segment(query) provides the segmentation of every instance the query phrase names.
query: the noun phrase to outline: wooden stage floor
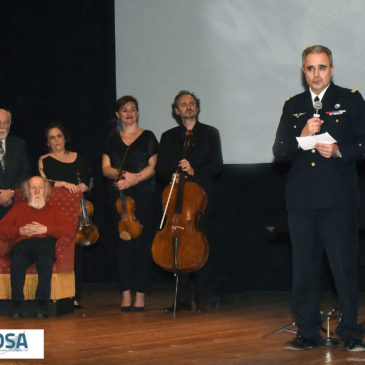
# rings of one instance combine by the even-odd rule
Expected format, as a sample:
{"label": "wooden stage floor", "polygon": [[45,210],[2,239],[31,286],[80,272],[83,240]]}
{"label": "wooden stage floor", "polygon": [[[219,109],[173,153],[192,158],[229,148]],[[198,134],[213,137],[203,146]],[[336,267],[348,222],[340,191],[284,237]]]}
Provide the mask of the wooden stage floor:
{"label": "wooden stage floor", "polygon": [[[290,307],[290,293],[270,292],[252,292],[223,298],[218,309],[214,307],[206,313],[188,312],[178,313],[174,319],[172,315],[163,312],[162,308],[171,304],[173,294],[169,291],[154,291],[147,299],[146,311],[142,313],[124,313],[119,310],[120,298],[116,286],[93,286],[85,288],[82,302],[83,308],[72,314],[46,320],[26,319],[12,320],[6,317],[1,317],[1,329],[45,329],[45,360],[0,360],[0,364],[68,364],[111,365],[117,364],[196,365],[232,365],[247,364],[252,365],[313,364],[365,364],[365,353],[352,353],[345,351],[342,344],[335,347],[329,347],[306,351],[286,351],[282,346],[295,335],[285,332],[281,332],[265,338],[268,333],[291,323]],[[323,308],[326,312],[334,306],[335,302],[331,294],[326,294],[323,301]],[[360,322],[365,321],[365,297],[362,293],[360,312]],[[336,320],[331,318],[331,330],[335,328]]]}

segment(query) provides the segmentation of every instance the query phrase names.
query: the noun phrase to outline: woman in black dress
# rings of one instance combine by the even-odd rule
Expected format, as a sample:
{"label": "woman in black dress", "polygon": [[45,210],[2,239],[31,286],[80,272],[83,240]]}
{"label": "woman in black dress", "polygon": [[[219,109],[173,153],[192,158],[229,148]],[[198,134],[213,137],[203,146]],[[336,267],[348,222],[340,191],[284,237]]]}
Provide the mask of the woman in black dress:
{"label": "woman in black dress", "polygon": [[[38,162],[39,172],[41,176],[48,179],[53,182],[55,187],[61,187],[65,188],[71,192],[84,192],[88,191],[89,176],[84,159],[76,152],[70,151],[68,147],[68,140],[66,132],[63,126],[55,123],[48,126],[45,132],[46,143],[49,153],[41,156]],[[81,273],[82,253],[83,247],[76,245],[75,248],[75,288],[74,309],[82,308],[79,303],[81,292]]]}
{"label": "woman in black dress", "polygon": [[[107,137],[102,158],[102,167],[103,175],[108,178],[108,189],[110,196],[110,210],[113,215],[113,229],[115,233],[114,239],[116,246],[117,267],[120,291],[122,295],[121,306],[121,311],[143,311],[145,304],[145,294],[149,288],[149,284],[151,261],[151,247],[155,231],[154,219],[155,213],[156,189],[154,175],[157,156],[158,142],[153,132],[141,128],[138,124],[138,102],[133,96],[124,96],[116,101],[116,115],[119,121],[118,125]],[[135,216],[143,226],[141,235],[129,241],[123,240],[119,237],[117,226],[119,218],[115,208],[115,203],[119,196],[119,191],[123,191],[125,196],[133,197],[136,207]],[[120,178],[120,170],[123,170],[123,178]],[[133,297],[134,295],[134,302],[132,307]]]}

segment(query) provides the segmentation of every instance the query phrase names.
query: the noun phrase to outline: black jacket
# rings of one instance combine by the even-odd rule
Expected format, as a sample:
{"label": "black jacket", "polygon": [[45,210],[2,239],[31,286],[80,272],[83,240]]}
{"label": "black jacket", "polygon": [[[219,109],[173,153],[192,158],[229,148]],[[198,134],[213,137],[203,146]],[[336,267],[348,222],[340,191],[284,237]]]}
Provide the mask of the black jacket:
{"label": "black jacket", "polygon": [[[194,171],[194,177],[189,179],[200,185],[206,192],[209,200],[211,194],[214,177],[218,175],[222,169],[223,162],[219,132],[216,128],[197,121],[193,129],[192,145],[185,158],[189,161]],[[179,161],[183,158],[183,148],[185,137],[186,129],[182,124],[163,133],[161,137],[156,168],[156,174],[157,178],[163,187],[167,186],[171,180],[172,175],[177,169]]]}
{"label": "black jacket", "polygon": [[[0,189],[14,189],[20,186],[19,185],[30,177],[32,172],[29,163],[26,146],[25,142],[19,138],[8,136],[6,139],[5,168],[5,171],[0,164]],[[0,206],[0,219],[6,214],[10,207],[6,207]]]}

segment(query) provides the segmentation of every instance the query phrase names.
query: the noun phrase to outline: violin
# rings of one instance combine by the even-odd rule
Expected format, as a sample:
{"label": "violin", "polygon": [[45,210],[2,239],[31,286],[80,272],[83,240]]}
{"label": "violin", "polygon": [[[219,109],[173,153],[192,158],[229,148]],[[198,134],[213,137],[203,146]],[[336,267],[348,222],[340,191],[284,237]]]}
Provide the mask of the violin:
{"label": "violin", "polygon": [[[159,266],[168,271],[176,273],[181,272],[186,273],[195,271],[201,268],[205,263],[208,257],[209,251],[209,247],[205,234],[198,229],[198,222],[205,209],[207,202],[207,196],[204,190],[196,182],[186,181],[185,173],[180,168],[176,171],[179,175],[178,183],[176,180],[176,173],[172,184],[164,189],[162,196],[162,202],[164,209],[164,214],[160,228],[166,215],[164,228],[156,233],[152,246],[152,256],[155,263]],[[192,132],[187,130],[183,151],[183,159],[192,145]]]}
{"label": "violin", "polygon": [[[129,196],[125,196],[123,190],[119,190],[119,197],[116,201],[116,209],[120,216],[120,219],[118,224],[119,228],[119,235],[122,240],[128,241],[137,237],[142,233],[143,226],[138,220],[135,216],[135,203],[133,198]],[[120,170],[116,181],[124,178],[124,171]]]}
{"label": "violin", "polygon": [[90,217],[93,215],[94,209],[93,204],[82,196],[81,201],[79,215],[78,227],[76,235],[76,244],[83,246],[89,246],[93,244],[98,240],[99,236],[99,232],[97,227],[92,221]]}
{"label": "violin", "polygon": [[[98,240],[99,236],[99,232],[97,226],[93,222],[91,218],[94,212],[94,208],[93,204],[89,201],[85,199],[84,195],[82,195],[80,206],[78,226],[76,236],[76,244],[83,246],[89,246],[93,244]],[[80,178],[80,174],[78,171],[77,177],[79,185],[81,182]]]}

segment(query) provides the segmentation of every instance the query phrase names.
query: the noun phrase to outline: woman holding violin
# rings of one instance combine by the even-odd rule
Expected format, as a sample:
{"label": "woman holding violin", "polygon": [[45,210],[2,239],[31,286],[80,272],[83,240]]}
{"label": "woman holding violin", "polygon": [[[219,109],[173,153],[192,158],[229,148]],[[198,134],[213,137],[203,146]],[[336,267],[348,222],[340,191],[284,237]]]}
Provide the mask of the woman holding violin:
{"label": "woman holding violin", "polygon": [[[176,96],[172,105],[172,115],[180,125],[163,133],[161,137],[156,172],[156,176],[163,187],[167,186],[173,179],[178,170],[178,178],[184,178],[197,184],[204,190],[207,196],[207,205],[204,213],[199,221],[199,227],[206,233],[210,247],[213,240],[213,228],[212,219],[214,207],[213,179],[221,172],[223,163],[219,133],[216,128],[199,122],[198,117],[200,109],[200,100],[191,92],[182,89]],[[209,269],[209,257],[207,263],[200,269],[189,274],[180,275],[177,299],[176,311],[192,310],[192,299],[195,299],[197,311],[207,310],[209,294],[212,279]],[[190,136],[189,148],[185,148],[187,136]],[[174,306],[164,309],[169,313],[174,310]],[[189,204],[185,200],[183,204]],[[195,200],[194,196],[190,199]]]}
{"label": "woman holding violin", "polygon": [[[81,155],[70,150],[68,136],[64,128],[61,124],[53,123],[48,126],[45,131],[46,147],[49,152],[39,158],[38,164],[39,172],[42,177],[47,178],[56,187],[62,187],[74,193],[80,191],[83,193],[88,190],[89,177],[85,162]],[[79,301],[81,294],[81,276],[82,254],[83,247],[79,245],[75,245],[75,286],[74,309],[81,309]]]}
{"label": "woman holding violin", "polygon": [[[138,102],[133,96],[126,95],[117,100],[115,110],[118,121],[118,125],[109,134],[106,139],[102,160],[102,167],[103,175],[108,178],[108,187],[114,224],[118,276],[120,291],[122,295],[121,306],[121,311],[143,311],[145,306],[145,294],[149,288],[149,284],[151,261],[150,249],[155,231],[154,216],[155,216],[156,188],[154,177],[158,146],[158,142],[153,132],[141,128],[138,124],[138,115],[139,111]],[[119,225],[119,232],[116,231]]]}

